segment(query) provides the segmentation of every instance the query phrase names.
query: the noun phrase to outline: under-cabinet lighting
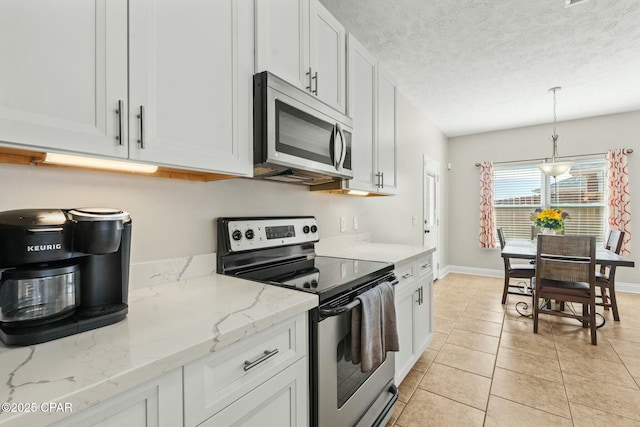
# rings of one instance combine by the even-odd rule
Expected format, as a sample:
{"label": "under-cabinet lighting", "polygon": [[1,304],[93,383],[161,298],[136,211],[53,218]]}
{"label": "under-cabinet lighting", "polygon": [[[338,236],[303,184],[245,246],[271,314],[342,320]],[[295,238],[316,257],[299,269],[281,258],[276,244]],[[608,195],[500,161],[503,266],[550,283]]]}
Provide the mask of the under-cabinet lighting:
{"label": "under-cabinet lighting", "polygon": [[52,153],[47,153],[42,163],[50,164],[101,169],[143,173],[154,173],[158,170],[158,166],[154,165],[127,162],[87,157],[76,156],[64,154]]}
{"label": "under-cabinet lighting", "polygon": [[361,196],[368,196],[369,194],[369,192],[357,190],[350,190],[346,193],[350,195]]}

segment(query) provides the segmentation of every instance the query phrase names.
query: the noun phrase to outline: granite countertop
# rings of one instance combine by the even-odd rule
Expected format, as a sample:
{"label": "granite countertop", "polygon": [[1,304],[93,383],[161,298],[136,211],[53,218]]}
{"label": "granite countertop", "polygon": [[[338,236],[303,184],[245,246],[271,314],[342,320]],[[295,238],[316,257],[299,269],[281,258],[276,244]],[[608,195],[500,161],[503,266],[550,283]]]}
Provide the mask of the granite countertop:
{"label": "granite countertop", "polygon": [[339,246],[331,245],[316,247],[317,255],[359,259],[373,261],[391,262],[397,264],[411,261],[418,257],[432,253],[436,249],[427,249],[423,247],[409,245],[365,242],[353,242],[353,243]]}
{"label": "granite countertop", "polygon": [[33,413],[12,413],[0,412],[0,425],[46,425],[100,402],[282,321],[318,306],[317,296],[305,293],[216,274],[205,275],[144,288],[132,290],[129,295],[129,314],[123,322],[33,346],[8,348],[0,343],[0,374],[3,382],[1,402],[41,404],[51,402],[72,404],[72,413],[45,413],[39,410]]}

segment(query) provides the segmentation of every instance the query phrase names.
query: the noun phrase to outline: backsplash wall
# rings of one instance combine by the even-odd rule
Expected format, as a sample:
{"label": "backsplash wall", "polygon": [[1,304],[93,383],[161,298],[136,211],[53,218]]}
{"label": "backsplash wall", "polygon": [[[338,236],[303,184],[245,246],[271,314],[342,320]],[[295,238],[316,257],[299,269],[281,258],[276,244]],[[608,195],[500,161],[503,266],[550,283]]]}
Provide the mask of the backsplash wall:
{"label": "backsplash wall", "polygon": [[[407,169],[401,174],[401,196],[366,198],[310,192],[308,187],[243,179],[234,179],[207,183],[47,167],[0,164],[0,211],[27,208],[70,208],[88,206],[103,206],[120,208],[129,211],[133,220],[132,263],[216,252],[215,218],[220,216],[315,215],[318,219],[321,238],[356,233],[371,232],[374,240],[378,237],[376,233],[388,240],[386,229],[399,231],[397,243],[415,244],[420,238],[420,229],[412,226],[405,216],[422,215],[417,199],[421,194],[407,194],[414,186],[402,184],[409,179],[408,169],[420,183],[422,170],[418,167]],[[398,150],[412,153],[429,152],[431,144],[439,144],[438,153],[443,156],[446,138],[435,128],[429,127],[437,137],[435,143],[433,138],[416,141],[404,138],[402,129],[398,130]],[[425,120],[403,96],[399,95],[399,102],[404,119],[398,119],[400,126],[415,129],[425,129]],[[347,233],[340,233],[340,217],[347,217]],[[353,216],[358,216],[359,228],[357,232],[353,230]],[[408,154],[397,156],[401,159],[413,155]]]}

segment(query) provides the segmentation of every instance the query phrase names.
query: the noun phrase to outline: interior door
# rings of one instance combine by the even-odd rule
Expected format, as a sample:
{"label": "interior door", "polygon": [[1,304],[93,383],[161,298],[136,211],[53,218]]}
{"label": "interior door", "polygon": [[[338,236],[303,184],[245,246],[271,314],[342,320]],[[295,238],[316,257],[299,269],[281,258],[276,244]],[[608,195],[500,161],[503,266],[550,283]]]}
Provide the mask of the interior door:
{"label": "interior door", "polygon": [[438,278],[439,251],[438,253],[439,241],[439,213],[440,209],[439,196],[439,164],[425,156],[424,159],[424,171],[423,178],[424,192],[423,196],[424,202],[424,209],[423,246],[430,249],[435,247],[433,262],[434,278]]}

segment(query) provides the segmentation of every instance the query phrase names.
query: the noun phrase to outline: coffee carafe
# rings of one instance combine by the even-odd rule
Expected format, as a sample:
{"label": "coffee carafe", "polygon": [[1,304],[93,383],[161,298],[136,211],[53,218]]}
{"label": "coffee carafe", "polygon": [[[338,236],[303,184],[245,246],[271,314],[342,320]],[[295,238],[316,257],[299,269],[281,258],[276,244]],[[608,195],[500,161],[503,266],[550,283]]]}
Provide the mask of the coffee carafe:
{"label": "coffee carafe", "polygon": [[7,345],[30,345],[55,339],[118,322],[125,318],[128,310],[128,284],[131,236],[131,220],[129,214],[118,209],[102,208],[80,208],[76,209],[28,209],[0,212],[0,339]]}

